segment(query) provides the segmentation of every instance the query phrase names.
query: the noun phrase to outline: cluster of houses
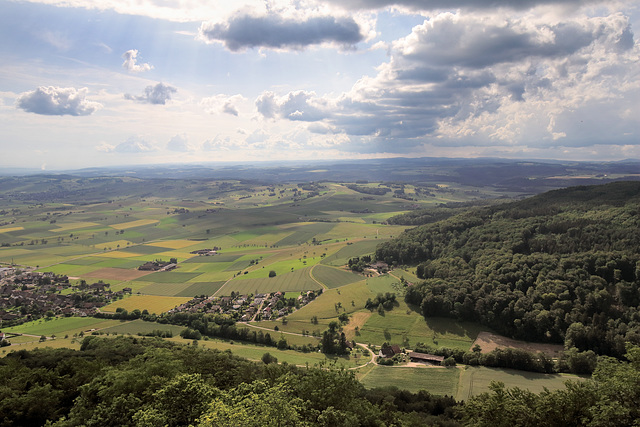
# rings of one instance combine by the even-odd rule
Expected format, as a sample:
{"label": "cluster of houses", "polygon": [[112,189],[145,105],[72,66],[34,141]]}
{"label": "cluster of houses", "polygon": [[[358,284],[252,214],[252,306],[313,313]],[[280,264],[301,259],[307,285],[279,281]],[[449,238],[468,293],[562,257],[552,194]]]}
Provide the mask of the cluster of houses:
{"label": "cluster of houses", "polygon": [[276,319],[287,315],[296,309],[311,302],[316,296],[316,292],[312,291],[300,292],[297,298],[285,298],[284,292],[275,292],[267,294],[261,293],[244,295],[232,293],[232,296],[202,296],[196,297],[187,302],[172,309],[168,313],[187,312],[193,313],[228,314],[241,321],[264,320]]}
{"label": "cluster of houses", "polygon": [[138,267],[138,270],[143,271],[169,271],[177,268],[177,260],[172,259],[168,262],[159,260],[151,261],[145,263]]}
{"label": "cluster of houses", "polygon": [[195,254],[201,256],[212,256],[217,255],[219,248],[217,247],[213,247],[215,248],[208,248],[191,251],[190,254]]}
{"label": "cluster of houses", "polygon": [[[70,316],[90,316],[96,313],[98,308],[121,296],[125,293],[131,293],[131,288],[116,292],[111,291],[108,284],[102,283],[87,284],[83,282],[80,286],[74,287],[70,284],[67,276],[41,272],[16,270],[12,268],[3,268],[0,278],[0,319],[5,327],[40,318],[48,314]],[[74,288],[73,292],[62,292],[70,288]]]}
{"label": "cluster of houses", "polygon": [[[444,360],[444,357],[430,354],[412,351],[407,354],[407,356],[411,362],[431,364],[432,365],[441,365]],[[384,359],[391,359],[395,356],[400,354],[404,354],[404,351],[397,345],[390,345],[388,346],[383,346],[378,353],[378,357]]]}

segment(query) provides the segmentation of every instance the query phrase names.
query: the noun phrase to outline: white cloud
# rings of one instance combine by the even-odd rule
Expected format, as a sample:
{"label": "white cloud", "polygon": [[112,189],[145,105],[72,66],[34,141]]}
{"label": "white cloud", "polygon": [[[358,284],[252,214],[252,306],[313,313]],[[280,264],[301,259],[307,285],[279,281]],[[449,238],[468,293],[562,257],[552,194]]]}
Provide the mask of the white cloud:
{"label": "white cloud", "polygon": [[177,89],[169,85],[166,85],[162,83],[159,83],[154,86],[147,86],[143,94],[139,96],[135,96],[130,94],[125,94],[125,99],[137,101],[137,102],[153,104],[158,105],[165,105],[167,101],[171,100],[171,95],[177,92]]}
{"label": "white cloud", "polygon": [[[363,77],[347,92],[332,98],[305,91],[293,91],[281,96],[269,91],[260,95],[256,101],[258,112],[265,118],[322,123],[332,130],[354,136],[370,137],[366,142],[372,149],[403,152],[431,141],[438,144],[559,144],[578,144],[589,145],[614,140],[628,144],[635,122],[627,121],[613,137],[609,125],[590,126],[591,132],[586,133],[574,122],[577,112],[584,115],[583,122],[603,123],[603,108],[614,123],[620,123],[625,111],[640,108],[640,91],[639,48],[634,44],[628,18],[618,13],[602,16],[561,16],[554,22],[531,15],[510,17],[457,13],[442,13],[413,28],[411,34],[393,43],[389,62],[381,64],[375,77]],[[322,127],[309,128],[316,133],[324,132]]]}
{"label": "white cloud", "polygon": [[178,134],[171,138],[167,145],[167,150],[175,152],[184,152],[195,151],[188,141],[188,138],[186,134]]}
{"label": "white cloud", "polygon": [[230,96],[222,94],[210,97],[203,98],[200,103],[205,109],[206,112],[211,114],[226,113],[235,116],[239,115],[239,104],[247,100],[241,95],[236,95]]}
{"label": "white cloud", "polygon": [[122,66],[127,70],[133,72],[143,72],[148,71],[154,68],[153,66],[147,63],[139,64],[138,65],[137,60],[138,50],[132,49],[125,52],[122,56],[124,59]]}
{"label": "white cloud", "polygon": [[110,152],[124,153],[135,154],[142,153],[146,153],[156,151],[155,145],[142,136],[132,136],[125,141],[117,145],[110,150]]}
{"label": "white cloud", "polygon": [[16,107],[25,111],[43,115],[64,115],[81,116],[90,115],[103,106],[99,103],[87,100],[86,96],[88,92],[87,88],[76,89],[71,87],[64,88],[49,86],[41,86],[33,91],[21,93],[16,100]]}

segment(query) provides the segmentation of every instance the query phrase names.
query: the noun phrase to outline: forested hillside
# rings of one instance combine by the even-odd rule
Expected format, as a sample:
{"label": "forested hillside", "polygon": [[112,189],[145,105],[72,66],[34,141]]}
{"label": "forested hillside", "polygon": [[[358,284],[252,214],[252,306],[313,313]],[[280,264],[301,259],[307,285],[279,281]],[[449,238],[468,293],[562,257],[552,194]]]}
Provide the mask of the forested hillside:
{"label": "forested hillside", "polygon": [[535,341],[564,342],[570,347],[621,357],[625,352],[625,342],[640,343],[640,182],[618,182],[600,186],[576,187],[553,191],[521,201],[489,207],[472,209],[435,223],[429,223],[407,231],[392,241],[381,244],[376,251],[376,258],[392,264],[417,266],[417,276],[425,280],[408,288],[406,301],[419,306],[424,316],[446,316],[479,322],[511,337]]}

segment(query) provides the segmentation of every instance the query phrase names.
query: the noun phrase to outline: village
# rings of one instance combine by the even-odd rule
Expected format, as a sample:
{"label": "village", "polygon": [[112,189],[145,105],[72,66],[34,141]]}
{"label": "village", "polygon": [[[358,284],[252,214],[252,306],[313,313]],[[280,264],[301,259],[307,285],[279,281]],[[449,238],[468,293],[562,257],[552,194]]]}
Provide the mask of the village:
{"label": "village", "polygon": [[183,304],[171,309],[169,313],[187,312],[194,313],[226,314],[241,322],[279,319],[289,314],[314,300],[323,290],[302,292],[295,297],[288,297],[284,292],[275,292],[266,294],[262,293],[243,295],[232,292],[230,296],[198,296]]}
{"label": "village", "polygon": [[51,273],[37,272],[29,269],[6,267],[0,269],[0,324],[4,327],[12,326],[44,317],[65,316],[78,316],[83,317],[95,315],[99,308],[116,299],[122,298],[126,293],[131,293],[131,288],[125,288],[120,291],[114,292],[109,289],[110,285],[102,282],[87,284],[83,279],[74,285],[70,283],[68,276]]}

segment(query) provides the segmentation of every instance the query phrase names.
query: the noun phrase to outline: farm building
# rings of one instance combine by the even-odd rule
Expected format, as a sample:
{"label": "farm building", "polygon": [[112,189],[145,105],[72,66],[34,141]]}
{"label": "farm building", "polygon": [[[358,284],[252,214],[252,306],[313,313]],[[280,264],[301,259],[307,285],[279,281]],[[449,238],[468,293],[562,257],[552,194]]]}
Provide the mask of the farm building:
{"label": "farm building", "polygon": [[412,362],[421,362],[433,364],[441,364],[444,360],[444,356],[438,356],[424,353],[413,352],[409,353],[409,357]]}
{"label": "farm building", "polygon": [[380,351],[379,356],[382,357],[387,358],[391,358],[397,354],[400,354],[402,351],[398,345],[390,345],[392,346],[383,347]]}

